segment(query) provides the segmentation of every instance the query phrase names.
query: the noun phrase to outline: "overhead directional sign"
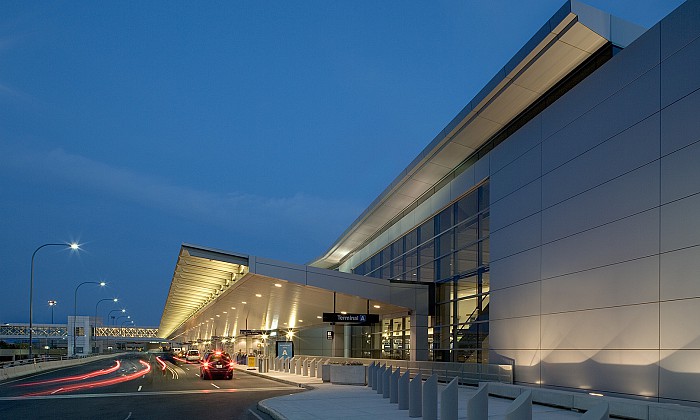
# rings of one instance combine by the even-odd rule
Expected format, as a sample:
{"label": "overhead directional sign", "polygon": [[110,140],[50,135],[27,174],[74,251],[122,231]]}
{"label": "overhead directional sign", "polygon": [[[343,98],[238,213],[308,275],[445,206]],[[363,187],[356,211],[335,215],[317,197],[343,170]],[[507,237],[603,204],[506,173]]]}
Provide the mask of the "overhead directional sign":
{"label": "overhead directional sign", "polygon": [[266,330],[247,330],[243,329],[239,331],[241,335],[249,336],[262,335],[267,334],[270,332]]}
{"label": "overhead directional sign", "polygon": [[323,322],[339,323],[358,324],[373,324],[379,322],[379,314],[355,314],[345,313],[347,314],[339,313],[323,313]]}

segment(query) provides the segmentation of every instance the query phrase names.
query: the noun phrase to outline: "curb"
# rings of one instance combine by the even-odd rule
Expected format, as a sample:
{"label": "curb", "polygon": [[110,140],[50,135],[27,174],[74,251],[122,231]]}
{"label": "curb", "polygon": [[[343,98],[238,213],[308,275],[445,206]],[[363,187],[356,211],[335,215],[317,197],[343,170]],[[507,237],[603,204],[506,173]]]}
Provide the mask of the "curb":
{"label": "curb", "polygon": [[273,397],[275,398],[270,398],[265,400],[259,401],[257,404],[257,408],[262,412],[267,414],[276,420],[287,420],[287,418],[283,415],[277,411],[269,407],[265,404],[267,402],[266,401],[279,397]]}
{"label": "curb", "polygon": [[254,376],[256,376],[268,379],[289,385],[295,386],[299,388],[303,388],[309,390],[315,389],[314,385],[305,384],[289,380],[278,378],[272,376],[268,376],[255,371],[249,371],[241,369],[236,369],[238,370]]}

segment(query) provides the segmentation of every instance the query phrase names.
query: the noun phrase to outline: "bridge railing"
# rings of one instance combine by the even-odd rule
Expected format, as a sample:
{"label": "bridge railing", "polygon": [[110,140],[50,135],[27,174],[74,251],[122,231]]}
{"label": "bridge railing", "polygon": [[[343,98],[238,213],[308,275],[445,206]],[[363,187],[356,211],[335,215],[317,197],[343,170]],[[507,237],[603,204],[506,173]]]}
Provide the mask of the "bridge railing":
{"label": "bridge railing", "polygon": [[32,359],[20,359],[12,361],[0,362],[0,369],[3,369],[26,365],[46,362],[67,360],[74,359],[89,357],[89,355],[83,355],[70,357],[66,356],[50,355],[36,355],[36,357]]}

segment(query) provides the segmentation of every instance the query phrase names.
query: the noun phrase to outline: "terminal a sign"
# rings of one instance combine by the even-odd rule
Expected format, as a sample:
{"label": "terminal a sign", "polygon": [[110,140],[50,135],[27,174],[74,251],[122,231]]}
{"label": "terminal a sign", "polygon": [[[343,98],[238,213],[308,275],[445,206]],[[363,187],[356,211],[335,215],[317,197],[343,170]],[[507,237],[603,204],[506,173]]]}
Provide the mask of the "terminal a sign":
{"label": "terminal a sign", "polygon": [[374,324],[379,322],[379,314],[352,314],[348,313],[344,314],[340,313],[323,313],[323,322],[337,323],[356,324],[360,324],[364,325],[369,324]]}
{"label": "terminal a sign", "polygon": [[269,334],[269,331],[265,330],[250,330],[242,329],[241,331],[240,329],[240,334],[246,336],[255,336]]}

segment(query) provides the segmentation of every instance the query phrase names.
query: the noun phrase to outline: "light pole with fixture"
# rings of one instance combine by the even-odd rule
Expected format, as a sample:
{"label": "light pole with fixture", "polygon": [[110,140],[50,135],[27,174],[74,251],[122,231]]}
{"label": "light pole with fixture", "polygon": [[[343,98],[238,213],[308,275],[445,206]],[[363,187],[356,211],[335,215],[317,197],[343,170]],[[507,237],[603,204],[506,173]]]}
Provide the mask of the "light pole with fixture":
{"label": "light pole with fixture", "polygon": [[[55,328],[53,327],[54,319],[54,307],[56,306],[57,302],[56,300],[49,300],[48,303],[51,309],[51,321],[52,327],[50,328]],[[53,338],[51,341],[51,346],[53,346],[54,345]],[[49,329],[49,334],[51,334],[51,329]]]}
{"label": "light pole with fixture", "polygon": [[73,250],[78,250],[80,246],[76,243],[67,244],[65,243],[46,243],[36,248],[32,255],[31,260],[30,283],[29,311],[29,359],[33,358],[32,348],[33,342],[33,282],[34,260],[35,256],[39,250],[45,247],[51,246],[55,246],[68,247]]}
{"label": "light pole with fixture", "polygon": [[[113,312],[118,312],[125,313],[127,309],[123,308],[121,309],[116,309],[112,310],[108,313],[108,317],[107,317],[109,326],[110,325],[114,325],[114,321],[115,317],[113,316],[112,315]],[[114,331],[111,331],[109,336],[114,335]],[[112,322],[110,324],[109,321],[111,318]],[[116,337],[115,339],[115,345],[116,343]],[[108,342],[108,348],[109,346],[109,340]]]}
{"label": "light pole with fixture", "polygon": [[54,308],[57,304],[58,302],[55,300],[49,300],[48,303],[51,309],[51,324],[55,323],[54,322]]}
{"label": "light pole with fixture", "polygon": [[101,286],[99,287],[103,287],[107,284],[103,281],[101,282],[89,281],[80,283],[75,289],[74,296],[74,302],[73,337],[73,349],[72,347],[73,357],[76,353],[76,327],[75,329],[77,314],[77,293],[80,286],[87,284],[95,284]]}
{"label": "light pole with fixture", "polygon": [[105,301],[109,301],[118,302],[118,298],[104,298],[106,299],[101,299],[97,301],[95,309],[94,328],[95,346],[96,348],[97,342],[97,319],[98,307],[99,303]]}
{"label": "light pole with fixture", "polygon": [[114,312],[118,312],[125,313],[126,311],[125,307],[124,309],[119,309],[111,310],[108,314],[108,320],[110,319],[112,320],[111,324],[114,325],[114,323],[115,317],[114,317],[110,315]]}

